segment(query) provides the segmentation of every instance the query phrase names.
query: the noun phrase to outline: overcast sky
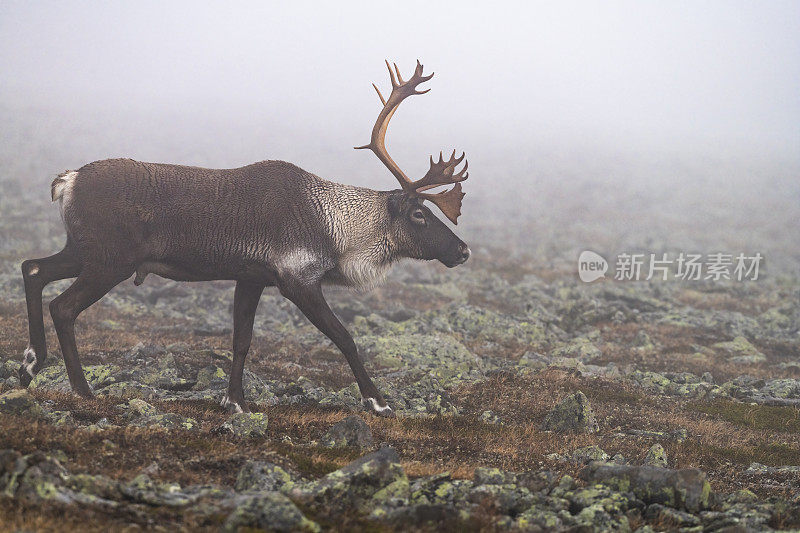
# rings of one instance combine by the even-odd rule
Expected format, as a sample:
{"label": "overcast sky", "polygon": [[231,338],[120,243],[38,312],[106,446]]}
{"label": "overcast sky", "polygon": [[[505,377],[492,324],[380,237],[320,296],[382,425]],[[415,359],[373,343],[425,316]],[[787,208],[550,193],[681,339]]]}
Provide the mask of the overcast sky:
{"label": "overcast sky", "polygon": [[[307,155],[342,149],[340,169],[369,156],[350,147],[365,143],[380,106],[370,83],[389,89],[383,58],[394,59],[407,75],[418,57],[435,74],[429,94],[406,100],[393,122],[387,141],[414,175],[427,169],[427,153],[455,147],[472,153],[493,150],[496,157],[523,157],[531,146],[589,146],[617,150],[711,150],[720,152],[773,154],[797,160],[800,145],[800,1],[532,2],[218,2],[38,2],[4,0],[0,5],[0,93],[5,105],[51,109],[64,115],[107,117],[97,126],[117,133],[133,127],[130,116],[144,116],[135,128],[161,129],[191,144],[201,130],[218,130],[217,145],[231,144],[229,160],[209,162],[229,166],[252,159]],[[104,154],[148,158],[149,152],[132,141],[124,144],[131,154]],[[234,135],[246,140],[247,150],[235,147]]]}

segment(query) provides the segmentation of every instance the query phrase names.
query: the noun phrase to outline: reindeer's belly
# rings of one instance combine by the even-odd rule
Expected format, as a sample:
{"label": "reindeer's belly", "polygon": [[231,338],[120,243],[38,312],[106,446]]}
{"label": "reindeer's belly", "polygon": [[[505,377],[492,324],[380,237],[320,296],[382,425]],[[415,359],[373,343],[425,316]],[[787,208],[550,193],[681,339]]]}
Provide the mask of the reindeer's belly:
{"label": "reindeer's belly", "polygon": [[217,268],[195,268],[163,261],[144,261],[137,266],[134,284],[138,286],[142,284],[148,274],[154,274],[160,277],[177,281],[185,281],[189,282],[221,280],[245,280],[263,283],[267,285],[275,285],[277,278],[276,273],[261,263],[248,263],[235,270],[221,271]]}

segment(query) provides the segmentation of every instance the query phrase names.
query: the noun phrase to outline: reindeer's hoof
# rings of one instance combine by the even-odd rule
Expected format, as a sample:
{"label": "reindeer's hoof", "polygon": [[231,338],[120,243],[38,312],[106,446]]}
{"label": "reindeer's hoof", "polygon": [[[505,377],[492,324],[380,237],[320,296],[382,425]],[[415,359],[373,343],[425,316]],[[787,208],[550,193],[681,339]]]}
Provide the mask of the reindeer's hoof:
{"label": "reindeer's hoof", "polygon": [[22,363],[18,371],[18,374],[20,382],[23,387],[27,387],[30,383],[35,375],[34,368],[38,360],[37,355],[34,349],[29,347],[24,351]]}
{"label": "reindeer's hoof", "polygon": [[237,402],[230,399],[229,395],[225,395],[220,403],[223,408],[230,413],[237,413],[250,412],[247,407],[246,402],[242,401]]}
{"label": "reindeer's hoof", "polygon": [[381,405],[379,401],[374,398],[363,398],[362,401],[366,409],[381,417],[394,418],[396,417],[396,414],[392,408],[382,400],[381,401],[385,405]]}
{"label": "reindeer's hoof", "polygon": [[20,367],[18,373],[18,377],[21,385],[27,388],[31,382],[33,378],[27,371],[24,365]]}

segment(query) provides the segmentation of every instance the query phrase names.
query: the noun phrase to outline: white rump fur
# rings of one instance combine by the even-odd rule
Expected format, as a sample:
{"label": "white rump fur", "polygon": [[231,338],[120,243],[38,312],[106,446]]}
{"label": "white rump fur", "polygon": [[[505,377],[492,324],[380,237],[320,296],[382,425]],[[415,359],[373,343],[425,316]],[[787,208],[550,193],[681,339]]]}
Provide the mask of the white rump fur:
{"label": "white rump fur", "polygon": [[60,175],[52,182],[51,189],[51,197],[53,202],[58,201],[62,215],[63,216],[65,205],[68,205],[71,199],[75,179],[78,175],[78,171],[69,171]]}

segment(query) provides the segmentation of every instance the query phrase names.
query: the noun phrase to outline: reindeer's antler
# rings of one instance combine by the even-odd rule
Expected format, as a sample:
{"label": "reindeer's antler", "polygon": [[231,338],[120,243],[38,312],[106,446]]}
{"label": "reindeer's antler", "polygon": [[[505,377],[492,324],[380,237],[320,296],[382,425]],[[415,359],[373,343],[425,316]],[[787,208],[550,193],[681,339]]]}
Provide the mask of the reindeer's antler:
{"label": "reindeer's antler", "polygon": [[[373,85],[383,105],[372,131],[370,143],[355,149],[371,149],[397,179],[404,190],[414,195],[431,201],[455,224],[460,213],[461,203],[464,194],[459,183],[468,177],[466,160],[463,168],[456,174],[455,169],[464,159],[464,153],[456,159],[455,150],[449,160],[444,161],[441,152],[437,163],[430,157],[430,170],[419,180],[412,182],[389,155],[385,146],[385,137],[389,121],[403,100],[409,96],[427,93],[430,89],[419,91],[416,86],[433,78],[433,74],[422,76],[423,67],[418,60],[413,76],[408,81],[404,81],[395,63],[393,71],[387,60],[386,62],[392,85],[392,91],[388,99],[384,98],[377,86]],[[435,194],[421,192],[429,189],[450,184],[456,185],[450,190]]]}

